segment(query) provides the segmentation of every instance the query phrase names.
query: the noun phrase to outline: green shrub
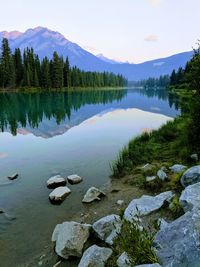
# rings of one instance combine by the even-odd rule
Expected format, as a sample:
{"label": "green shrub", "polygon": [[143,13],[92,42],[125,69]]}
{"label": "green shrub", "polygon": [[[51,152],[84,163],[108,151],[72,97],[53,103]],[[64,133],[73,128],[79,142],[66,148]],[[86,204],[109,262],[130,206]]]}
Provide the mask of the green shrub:
{"label": "green shrub", "polygon": [[131,263],[134,267],[134,265],[149,263],[153,263],[158,262],[158,260],[154,250],[152,248],[153,243],[154,235],[149,232],[148,230],[144,229],[141,230],[136,221],[132,223],[128,221],[124,221],[122,228],[121,233],[115,240],[113,247],[113,257],[110,261],[107,266],[111,267],[112,266],[116,266],[116,259],[125,251],[131,259]]}

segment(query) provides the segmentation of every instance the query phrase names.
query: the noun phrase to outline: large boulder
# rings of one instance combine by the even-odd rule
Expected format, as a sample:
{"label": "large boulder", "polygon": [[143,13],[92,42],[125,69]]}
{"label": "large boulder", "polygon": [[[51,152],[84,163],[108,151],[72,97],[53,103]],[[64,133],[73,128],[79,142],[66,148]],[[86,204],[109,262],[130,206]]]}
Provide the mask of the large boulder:
{"label": "large boulder", "polygon": [[188,212],[174,221],[168,224],[168,226],[160,230],[156,235],[154,241],[154,245],[156,249],[156,253],[162,266],[171,267],[184,267],[188,266],[195,267],[200,267],[200,247],[199,249],[200,241],[200,211],[198,210],[194,212]]}
{"label": "large boulder", "polygon": [[127,253],[125,252],[123,252],[117,260],[117,266],[120,267],[132,267],[131,261]]}
{"label": "large boulder", "polygon": [[184,210],[184,211],[188,211],[194,209],[200,209],[200,182],[189,186],[184,189],[180,197],[180,203],[182,206]]}
{"label": "large boulder", "polygon": [[110,248],[100,247],[96,245],[92,245],[94,246],[89,247],[84,253],[78,266],[79,267],[102,267],[106,266],[106,263],[112,254],[112,250]]}
{"label": "large boulder", "polygon": [[152,196],[144,195],[140,198],[132,200],[126,209],[124,215],[124,219],[131,221],[135,220],[137,216],[143,216],[148,214],[161,208],[166,201],[169,202],[172,198],[174,195],[172,191],[167,191],[156,196]]}
{"label": "large boulder", "polygon": [[176,173],[182,173],[187,167],[184,165],[180,164],[176,164],[168,168],[173,172]]}
{"label": "large boulder", "polygon": [[93,229],[99,238],[109,244],[112,245],[115,238],[121,231],[122,222],[120,216],[112,214],[102,218],[95,222],[92,227],[93,227]]}
{"label": "large boulder", "polygon": [[54,176],[48,179],[47,182],[47,187],[50,188],[55,188],[60,186],[64,186],[66,185],[66,181],[65,178],[64,178],[59,175],[55,175],[57,176]]}
{"label": "large boulder", "polygon": [[71,184],[77,184],[81,182],[82,182],[83,178],[82,180],[82,177],[81,177],[76,174],[72,174],[74,175],[69,175],[67,178],[68,182]]}
{"label": "large boulder", "polygon": [[55,189],[49,194],[49,198],[51,202],[56,203],[61,203],[71,192],[71,190],[66,186],[62,186],[64,187],[59,187]]}
{"label": "large boulder", "polygon": [[91,225],[86,224],[82,224],[75,222],[71,221],[67,221],[57,225],[54,230],[52,237],[52,241],[56,243],[55,250],[57,254],[63,258],[68,259],[70,256],[81,257],[83,248],[85,243],[88,239],[91,226]]}
{"label": "large boulder", "polygon": [[181,178],[181,183],[183,187],[186,187],[193,184],[200,182],[200,165],[196,165],[198,166],[194,166],[190,168],[185,172]]}
{"label": "large boulder", "polygon": [[102,199],[99,197],[104,196],[105,196],[105,193],[100,190],[99,189],[95,187],[90,187],[92,188],[89,188],[84,197],[82,201],[84,203],[89,203],[96,200],[100,201]]}

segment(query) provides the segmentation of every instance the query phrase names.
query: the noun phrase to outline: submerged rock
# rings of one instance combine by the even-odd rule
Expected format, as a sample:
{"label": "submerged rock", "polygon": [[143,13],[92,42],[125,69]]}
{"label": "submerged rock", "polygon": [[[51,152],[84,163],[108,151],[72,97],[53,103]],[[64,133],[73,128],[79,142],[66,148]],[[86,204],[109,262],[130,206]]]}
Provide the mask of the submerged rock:
{"label": "submerged rock", "polygon": [[117,266],[120,267],[132,267],[130,259],[126,252],[123,252],[117,260]]}
{"label": "submerged rock", "polygon": [[180,173],[184,171],[187,167],[184,165],[178,164],[176,164],[170,167],[168,168],[175,173]]}
{"label": "submerged rock", "polygon": [[78,266],[79,267],[102,267],[106,266],[106,263],[112,254],[112,250],[110,248],[100,247],[96,245],[92,245],[94,246],[89,247],[84,253]]}
{"label": "submerged rock", "polygon": [[195,184],[194,184],[187,187],[183,190],[181,195],[180,198],[180,203],[182,206],[184,210],[184,211],[188,211],[194,209],[200,209],[200,182]]}
{"label": "submerged rock", "polygon": [[169,267],[184,267],[188,266],[195,267],[199,267],[200,259],[200,251],[199,247],[200,243],[200,211],[198,210],[194,212],[188,212],[174,221],[168,224],[168,226],[158,232],[155,237],[154,242],[154,246],[157,248],[156,253],[160,261],[161,265]]}
{"label": "submerged rock", "polygon": [[109,244],[112,245],[114,240],[121,231],[122,222],[120,216],[112,214],[104,217],[95,222],[92,227],[93,227],[93,229],[99,238]]}
{"label": "submerged rock", "polygon": [[71,175],[67,177],[68,182],[71,184],[77,184],[81,182],[82,182],[83,178],[82,180],[82,177],[81,177],[76,174],[72,175]]}
{"label": "submerged rock", "polygon": [[168,201],[169,202],[173,196],[174,195],[172,191],[167,191],[156,196],[152,196],[144,195],[140,198],[132,200],[126,209],[124,214],[124,218],[127,220],[132,221],[138,216],[143,216],[148,214],[161,208],[165,202],[166,201]]}
{"label": "submerged rock", "polygon": [[14,173],[13,175],[8,176],[9,181],[10,180],[14,180],[18,178],[19,174],[18,173]]}
{"label": "submerged rock", "polygon": [[54,230],[52,237],[52,241],[56,243],[55,250],[57,254],[63,258],[68,259],[70,256],[81,257],[83,248],[86,241],[88,240],[89,236],[89,231],[91,227],[91,225],[86,224],[82,224],[75,222],[71,221],[67,221],[57,225]]}
{"label": "submerged rock", "polygon": [[101,196],[105,196],[105,193],[100,190],[99,189],[95,187],[90,187],[92,188],[89,188],[84,197],[82,201],[84,203],[89,203],[95,200],[100,200],[98,201],[102,200],[100,198]]}
{"label": "submerged rock", "polygon": [[164,170],[163,169],[159,169],[161,170],[158,170],[157,175],[160,180],[165,181],[168,177]]}
{"label": "submerged rock", "polygon": [[66,181],[65,178],[64,178],[59,175],[55,175],[57,176],[54,176],[48,179],[47,183],[47,187],[50,188],[55,188],[60,186],[64,186],[66,185]]}
{"label": "submerged rock", "polygon": [[200,165],[196,165],[198,166],[194,166],[190,168],[185,172],[181,178],[181,183],[183,187],[186,187],[193,184],[200,182]]}
{"label": "submerged rock", "polygon": [[64,187],[59,187],[55,189],[49,194],[49,199],[53,202],[55,202],[59,203],[63,201],[71,192],[71,190],[66,186],[62,186]]}

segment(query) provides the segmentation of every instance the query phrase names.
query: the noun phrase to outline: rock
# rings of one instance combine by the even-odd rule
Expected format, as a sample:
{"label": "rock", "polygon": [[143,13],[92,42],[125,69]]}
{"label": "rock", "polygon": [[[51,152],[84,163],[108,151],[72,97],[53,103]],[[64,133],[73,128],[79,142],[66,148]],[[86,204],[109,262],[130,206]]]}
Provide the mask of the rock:
{"label": "rock", "polygon": [[89,236],[89,231],[91,227],[91,225],[86,224],[82,224],[75,222],[71,221],[67,221],[57,225],[54,230],[52,237],[52,241],[57,243],[56,244],[55,250],[57,254],[63,258],[68,259],[70,256],[81,257],[83,248],[86,241],[88,240]]}
{"label": "rock", "polygon": [[59,187],[55,189],[49,194],[49,198],[52,202],[56,202],[58,203],[63,201],[71,192],[71,190],[66,186],[62,186],[64,187]]}
{"label": "rock", "polygon": [[50,188],[55,188],[60,186],[64,186],[66,185],[66,181],[65,178],[64,178],[59,175],[55,175],[57,176],[54,176],[49,179],[48,179],[47,183],[47,187]]}
{"label": "rock", "polygon": [[200,221],[200,212],[199,210],[195,212],[188,212],[174,221],[168,224],[168,226],[158,232],[155,237],[154,242],[154,246],[157,248],[156,253],[162,266],[171,267],[184,267],[188,266],[195,267],[199,267],[200,259],[200,251],[199,247],[200,241],[200,227],[199,229]]}
{"label": "rock", "polygon": [[124,204],[124,200],[117,200],[116,204],[120,206]]}
{"label": "rock", "polygon": [[73,175],[71,175],[67,177],[68,182],[71,184],[77,184],[81,182],[82,182],[83,179],[79,176],[75,174]]}
{"label": "rock", "polygon": [[146,178],[146,182],[150,182],[156,180],[158,178],[155,176],[147,176]]}
{"label": "rock", "polygon": [[198,154],[195,153],[191,155],[190,154],[190,158],[196,162],[198,161]]}
{"label": "rock", "polygon": [[170,201],[173,196],[174,195],[172,191],[167,191],[156,196],[152,196],[144,195],[140,198],[132,200],[126,209],[124,215],[124,219],[131,221],[135,220],[137,216],[143,216],[148,214],[161,208],[165,202],[166,201]]}
{"label": "rock", "polygon": [[185,212],[194,209],[200,209],[200,182],[195,184],[194,184],[187,187],[183,190],[179,200],[181,205],[183,208]]}
{"label": "rock", "polygon": [[176,164],[170,167],[168,168],[175,173],[180,173],[184,171],[187,167],[183,165],[179,164]]}
{"label": "rock", "polygon": [[154,264],[145,264],[134,266],[135,267],[161,267],[161,265],[157,263],[152,263]]}
{"label": "rock", "polygon": [[90,188],[89,188],[84,197],[82,201],[84,203],[89,203],[95,200],[100,200],[98,201],[102,200],[100,198],[101,196],[105,196],[105,193],[98,189],[99,188],[92,187]]}
{"label": "rock", "polygon": [[119,258],[117,260],[117,266],[120,267],[132,267],[129,256],[128,256],[126,252],[123,252]]}
{"label": "rock", "polygon": [[19,173],[15,173],[15,174],[8,176],[9,181],[10,180],[14,180],[17,179],[19,175],[17,174]]}
{"label": "rock", "polygon": [[185,172],[181,178],[181,183],[183,187],[186,187],[193,184],[200,182],[200,165],[196,165],[198,166],[194,166],[190,168]]}
{"label": "rock", "polygon": [[164,170],[160,169],[159,171],[158,169],[157,175],[160,180],[165,181],[167,178],[168,177]]}
{"label": "rock", "polygon": [[93,227],[93,229],[99,238],[104,241],[110,245],[112,245],[114,240],[121,231],[122,222],[120,216],[112,214],[104,217],[95,222],[92,227]]}
{"label": "rock", "polygon": [[79,267],[102,267],[106,266],[106,263],[112,254],[112,250],[110,248],[100,247],[96,245],[92,245],[94,246],[89,247],[84,253],[78,266]]}
{"label": "rock", "polygon": [[160,229],[163,229],[168,226],[168,222],[166,222],[163,218],[159,218],[157,222],[158,225]]}
{"label": "rock", "polygon": [[4,213],[4,210],[0,208],[0,214]]}

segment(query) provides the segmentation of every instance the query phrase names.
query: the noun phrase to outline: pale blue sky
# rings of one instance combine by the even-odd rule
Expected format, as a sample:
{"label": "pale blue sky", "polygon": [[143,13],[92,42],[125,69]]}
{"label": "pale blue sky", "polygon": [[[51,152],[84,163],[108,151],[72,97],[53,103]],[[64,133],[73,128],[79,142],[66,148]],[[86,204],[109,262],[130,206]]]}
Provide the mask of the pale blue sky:
{"label": "pale blue sky", "polygon": [[0,31],[5,30],[9,31],[14,30],[24,31],[28,28],[32,28],[38,26],[44,26],[60,32],[69,40],[77,43],[95,54],[102,53],[107,57],[136,63],[156,58],[163,57],[184,51],[190,51],[200,37],[200,0],[70,0],[0,0],[1,11],[0,20]]}

